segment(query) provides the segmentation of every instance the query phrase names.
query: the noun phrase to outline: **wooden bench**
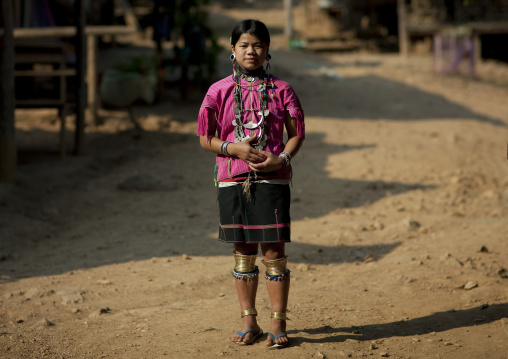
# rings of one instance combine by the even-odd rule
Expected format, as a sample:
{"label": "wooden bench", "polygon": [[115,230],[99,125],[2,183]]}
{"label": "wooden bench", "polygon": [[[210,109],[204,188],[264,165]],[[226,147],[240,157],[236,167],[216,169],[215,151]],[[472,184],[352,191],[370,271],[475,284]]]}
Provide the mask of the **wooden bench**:
{"label": "wooden bench", "polygon": [[[65,119],[70,113],[75,104],[73,99],[69,96],[67,83],[67,79],[76,75],[76,69],[68,66],[69,57],[74,56],[74,52],[73,47],[66,43],[59,41],[36,41],[18,41],[15,45],[15,90],[16,94],[15,105],[18,108],[57,108],[60,122],[59,145],[59,151],[61,156],[65,156],[65,141],[66,123]],[[41,96],[32,92],[37,81],[42,82],[50,82],[57,83],[56,90],[58,96]],[[31,80],[26,86],[31,86],[30,93],[25,96],[19,96],[25,89],[28,93],[29,89],[20,88],[24,79]]]}

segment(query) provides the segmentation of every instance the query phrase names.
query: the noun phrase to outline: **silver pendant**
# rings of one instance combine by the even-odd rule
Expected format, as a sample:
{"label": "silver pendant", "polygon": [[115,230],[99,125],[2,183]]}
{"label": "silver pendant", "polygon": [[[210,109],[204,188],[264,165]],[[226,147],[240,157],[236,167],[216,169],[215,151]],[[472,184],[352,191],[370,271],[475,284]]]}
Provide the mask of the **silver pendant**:
{"label": "silver pendant", "polygon": [[240,142],[246,138],[246,137],[241,126],[236,126],[234,131],[234,135],[235,139],[234,142],[236,143]]}
{"label": "silver pendant", "polygon": [[261,138],[255,146],[256,149],[260,150],[264,148],[266,144],[267,140],[267,135],[263,133],[262,129],[260,132]]}
{"label": "silver pendant", "polygon": [[264,117],[261,112],[259,112],[260,118],[259,122],[257,124],[252,121],[248,122],[247,124],[243,124],[243,126],[244,128],[253,129],[259,128],[263,123],[264,121]]}
{"label": "silver pendant", "polygon": [[251,121],[248,123],[243,125],[243,127],[249,129],[253,129],[257,127],[256,124]]}

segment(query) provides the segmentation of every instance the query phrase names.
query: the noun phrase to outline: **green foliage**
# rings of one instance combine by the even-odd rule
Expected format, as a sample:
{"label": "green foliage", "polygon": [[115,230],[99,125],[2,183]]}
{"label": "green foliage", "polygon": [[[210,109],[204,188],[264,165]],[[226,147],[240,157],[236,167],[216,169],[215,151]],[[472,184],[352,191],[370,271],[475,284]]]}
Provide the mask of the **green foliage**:
{"label": "green foliage", "polygon": [[135,73],[139,73],[143,75],[147,75],[155,72],[157,64],[157,56],[150,57],[144,56],[132,57],[129,62],[124,63],[115,65],[114,68],[122,72],[127,73],[133,72]]}

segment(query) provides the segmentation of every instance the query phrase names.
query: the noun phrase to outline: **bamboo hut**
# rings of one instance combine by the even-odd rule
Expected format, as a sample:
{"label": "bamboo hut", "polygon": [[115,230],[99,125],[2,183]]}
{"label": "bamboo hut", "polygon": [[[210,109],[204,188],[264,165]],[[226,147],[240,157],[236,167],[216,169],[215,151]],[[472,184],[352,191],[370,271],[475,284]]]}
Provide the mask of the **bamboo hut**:
{"label": "bamboo hut", "polygon": [[[304,0],[306,28],[314,26],[323,31],[312,31],[319,39],[336,40],[352,39],[377,40],[381,50],[399,51],[404,56],[420,51],[434,51],[439,42],[436,37],[450,34],[454,29],[458,38],[468,35],[473,45],[474,61],[490,58],[508,62],[508,49],[505,45],[508,39],[508,0],[353,0]],[[302,37],[312,43],[314,39],[302,32]]]}

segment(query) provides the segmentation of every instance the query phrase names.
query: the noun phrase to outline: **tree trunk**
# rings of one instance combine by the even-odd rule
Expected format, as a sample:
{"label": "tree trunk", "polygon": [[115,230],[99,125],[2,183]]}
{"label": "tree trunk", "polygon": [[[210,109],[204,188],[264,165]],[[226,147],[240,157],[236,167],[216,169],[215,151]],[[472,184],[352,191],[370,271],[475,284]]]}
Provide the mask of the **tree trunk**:
{"label": "tree trunk", "polygon": [[15,138],[14,93],[14,50],[13,27],[13,0],[1,0],[0,11],[0,109],[0,181],[12,181],[15,176],[17,157]]}

